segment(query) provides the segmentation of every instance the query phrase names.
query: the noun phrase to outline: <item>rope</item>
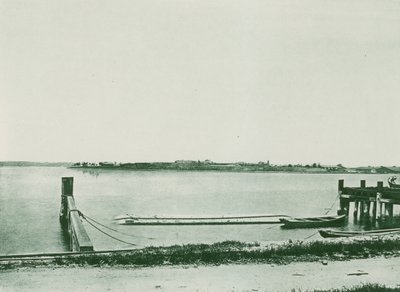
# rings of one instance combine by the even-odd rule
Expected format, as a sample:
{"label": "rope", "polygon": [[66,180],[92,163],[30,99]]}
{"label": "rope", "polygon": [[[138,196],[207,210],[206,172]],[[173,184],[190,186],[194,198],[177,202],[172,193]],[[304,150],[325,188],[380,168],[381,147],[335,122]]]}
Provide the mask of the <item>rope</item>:
{"label": "rope", "polygon": [[141,237],[144,238],[151,240],[155,239],[153,238],[151,238],[142,236],[138,236],[131,234],[125,233],[107,226],[86,215],[85,213],[85,215],[81,213],[80,213],[83,218],[88,219],[101,226],[105,228],[115,232],[118,233],[135,238]]}
{"label": "rope", "polygon": [[260,215],[239,216],[231,216],[211,217],[160,217],[156,216],[152,217],[139,217],[128,214],[126,214],[125,217],[115,218],[115,220],[132,219],[138,220],[143,219],[157,219],[161,220],[165,219],[174,220],[203,220],[224,219],[241,219],[258,218],[262,218],[281,217],[292,217],[287,215],[282,214]]}
{"label": "rope", "polygon": [[318,231],[309,236],[303,239],[304,240],[308,239],[314,236],[320,232]]}
{"label": "rope", "polygon": [[102,230],[96,226],[88,220],[83,216],[81,217],[86,220],[86,222],[99,231],[109,237],[113,239],[129,245],[133,245],[136,246],[136,244],[122,240],[115,237]]}
{"label": "rope", "polygon": [[324,215],[326,215],[331,211],[340,195],[338,194],[335,199],[333,203],[330,208],[328,208]]}
{"label": "rope", "polygon": [[272,229],[277,227],[281,225],[274,225],[265,229]]}

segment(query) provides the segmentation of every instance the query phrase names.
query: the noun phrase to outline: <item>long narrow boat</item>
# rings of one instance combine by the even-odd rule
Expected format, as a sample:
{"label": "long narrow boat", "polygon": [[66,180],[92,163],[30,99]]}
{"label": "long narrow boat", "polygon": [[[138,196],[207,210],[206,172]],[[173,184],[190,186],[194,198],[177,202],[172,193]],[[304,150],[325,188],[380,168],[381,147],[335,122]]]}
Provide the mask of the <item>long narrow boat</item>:
{"label": "long narrow boat", "polygon": [[349,237],[362,236],[380,236],[398,234],[400,233],[400,228],[395,228],[391,229],[384,229],[365,231],[346,231],[326,230],[319,230],[320,235],[325,238]]}
{"label": "long narrow boat", "polygon": [[281,227],[286,228],[311,228],[320,227],[337,226],[343,224],[345,221],[345,215],[339,215],[337,216],[325,216],[317,217],[295,218],[281,218],[280,220],[284,225]]}
{"label": "long narrow boat", "polygon": [[279,219],[283,217],[289,217],[286,215],[259,215],[237,216],[225,216],[219,217],[215,216],[209,217],[186,217],[182,216],[170,217],[160,217],[156,216],[152,217],[140,217],[129,215],[116,216],[115,219],[119,225],[124,225],[228,225],[251,224],[276,224],[280,223]]}

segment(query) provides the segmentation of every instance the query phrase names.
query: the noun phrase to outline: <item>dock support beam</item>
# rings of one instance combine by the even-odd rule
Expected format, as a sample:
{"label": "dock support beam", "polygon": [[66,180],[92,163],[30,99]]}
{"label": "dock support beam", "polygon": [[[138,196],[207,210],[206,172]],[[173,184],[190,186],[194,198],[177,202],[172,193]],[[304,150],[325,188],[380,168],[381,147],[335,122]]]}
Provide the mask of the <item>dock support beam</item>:
{"label": "dock support beam", "polygon": [[387,211],[389,218],[390,222],[393,218],[393,204],[389,203],[387,203],[386,206]]}
{"label": "dock support beam", "polygon": [[[369,217],[370,215],[370,207],[371,203],[370,201],[366,201],[364,202],[363,203],[363,209],[361,213],[362,213],[364,217]],[[360,184],[361,189],[365,189],[366,187],[366,180],[362,180],[361,179]]]}
{"label": "dock support beam", "polygon": [[377,202],[376,197],[375,199],[372,203],[372,216],[373,222],[375,222],[377,217]]}
{"label": "dock support beam", "polygon": [[359,201],[357,200],[355,200],[354,205],[354,211],[353,215],[356,220],[358,216]]}
{"label": "dock support beam", "polygon": [[377,183],[377,187],[376,202],[379,206],[379,219],[382,219],[383,215],[383,208],[381,200],[383,188],[383,183],[382,181],[378,181]]}
{"label": "dock support beam", "polygon": [[68,231],[68,236],[70,240],[70,247],[71,251],[93,251],[94,249],[89,237],[83,225],[80,217],[80,213],[75,204],[73,193],[73,177],[63,177],[62,180],[61,205],[59,218],[63,229]]}
{"label": "dock support beam", "polygon": [[344,187],[344,180],[342,179],[338,181],[338,190],[340,206],[338,212],[339,215],[344,214],[348,215],[349,213],[350,201],[347,199],[342,198],[341,195],[343,191]]}

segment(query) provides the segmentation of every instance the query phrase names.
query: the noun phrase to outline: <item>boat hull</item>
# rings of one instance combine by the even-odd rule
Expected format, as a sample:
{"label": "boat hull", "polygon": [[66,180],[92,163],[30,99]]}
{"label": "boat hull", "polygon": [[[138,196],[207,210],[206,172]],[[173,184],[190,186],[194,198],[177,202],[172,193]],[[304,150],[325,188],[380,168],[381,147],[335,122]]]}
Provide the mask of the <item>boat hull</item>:
{"label": "boat hull", "polygon": [[319,230],[320,235],[325,238],[331,238],[346,237],[367,236],[384,236],[389,235],[400,234],[400,228],[395,228],[393,229],[385,229],[366,231],[345,231],[325,230]]}
{"label": "boat hull", "polygon": [[390,180],[388,183],[390,188],[396,189],[400,189],[400,184],[391,183]]}
{"label": "boat hull", "polygon": [[337,226],[342,225],[345,221],[346,216],[345,215],[342,215],[338,216],[328,216],[320,217],[298,218],[290,218],[292,219],[281,218],[280,220],[284,225],[281,227],[286,228],[309,228],[326,227]]}

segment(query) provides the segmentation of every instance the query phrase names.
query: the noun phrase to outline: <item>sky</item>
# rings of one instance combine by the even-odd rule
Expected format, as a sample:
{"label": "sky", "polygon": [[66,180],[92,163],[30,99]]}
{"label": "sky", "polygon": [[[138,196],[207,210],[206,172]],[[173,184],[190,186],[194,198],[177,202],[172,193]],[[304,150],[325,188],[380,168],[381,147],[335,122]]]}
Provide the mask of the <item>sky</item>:
{"label": "sky", "polygon": [[400,2],[391,0],[232,0],[112,0],[63,1],[59,0],[0,0],[0,160],[57,161],[172,161],[180,159],[209,160],[224,162],[245,161],[249,162],[268,161],[274,164],[299,163],[343,164],[347,166],[368,165],[400,165],[400,110]]}

